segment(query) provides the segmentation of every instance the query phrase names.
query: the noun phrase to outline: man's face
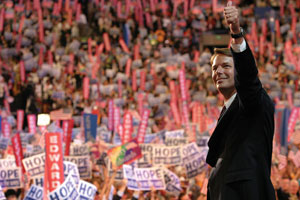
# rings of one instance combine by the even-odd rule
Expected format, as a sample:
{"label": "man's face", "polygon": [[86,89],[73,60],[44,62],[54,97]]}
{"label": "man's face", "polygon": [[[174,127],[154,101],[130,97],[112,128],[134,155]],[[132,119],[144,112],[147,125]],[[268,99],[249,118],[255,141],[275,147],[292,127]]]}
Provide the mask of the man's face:
{"label": "man's face", "polygon": [[231,93],[235,90],[234,81],[234,69],[233,58],[225,55],[219,54],[214,58],[212,65],[212,78],[215,85],[218,90],[222,93],[226,92],[227,93]]}

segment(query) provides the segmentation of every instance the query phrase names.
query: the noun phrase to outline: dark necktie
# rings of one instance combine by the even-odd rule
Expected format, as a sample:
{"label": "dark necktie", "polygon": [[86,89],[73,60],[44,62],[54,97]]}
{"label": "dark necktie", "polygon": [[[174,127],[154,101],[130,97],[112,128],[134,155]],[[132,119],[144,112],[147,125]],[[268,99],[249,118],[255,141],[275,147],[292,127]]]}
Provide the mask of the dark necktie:
{"label": "dark necktie", "polygon": [[219,121],[219,120],[224,114],[226,110],[226,106],[223,106],[223,107],[220,114],[218,121]]}

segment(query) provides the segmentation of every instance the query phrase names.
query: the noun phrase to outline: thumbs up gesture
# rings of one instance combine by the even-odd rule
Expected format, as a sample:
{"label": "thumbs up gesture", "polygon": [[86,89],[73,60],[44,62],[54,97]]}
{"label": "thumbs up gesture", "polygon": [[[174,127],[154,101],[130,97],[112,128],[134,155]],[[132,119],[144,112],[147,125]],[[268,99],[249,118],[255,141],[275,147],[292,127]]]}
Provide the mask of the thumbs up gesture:
{"label": "thumbs up gesture", "polygon": [[230,29],[231,33],[236,34],[240,32],[239,16],[239,12],[237,8],[234,6],[233,5],[232,1],[228,1],[228,2],[225,8],[224,9],[223,14],[224,12],[224,17]]}

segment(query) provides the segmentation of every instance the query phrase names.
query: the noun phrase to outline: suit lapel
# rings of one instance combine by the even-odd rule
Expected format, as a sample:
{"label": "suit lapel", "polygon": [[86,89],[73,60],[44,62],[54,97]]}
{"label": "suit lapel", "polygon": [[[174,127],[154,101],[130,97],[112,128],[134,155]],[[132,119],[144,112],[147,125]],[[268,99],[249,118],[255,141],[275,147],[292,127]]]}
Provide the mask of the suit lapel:
{"label": "suit lapel", "polygon": [[228,123],[233,116],[238,110],[239,105],[238,94],[230,106],[226,111],[220,118],[213,133],[208,142],[209,150],[207,157],[207,163],[213,166],[215,165],[217,160],[222,152],[223,152],[225,144],[226,132],[224,130],[228,124]]}

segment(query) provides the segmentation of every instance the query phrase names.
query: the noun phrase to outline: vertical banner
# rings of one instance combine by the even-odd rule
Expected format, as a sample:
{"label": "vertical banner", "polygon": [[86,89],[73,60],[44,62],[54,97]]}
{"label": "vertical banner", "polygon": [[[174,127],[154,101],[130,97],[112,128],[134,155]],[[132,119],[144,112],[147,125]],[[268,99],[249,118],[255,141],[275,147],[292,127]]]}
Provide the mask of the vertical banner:
{"label": "vertical banner", "polygon": [[136,71],[135,68],[132,72],[132,89],[133,91],[137,91],[137,80]]}
{"label": "vertical banner", "polygon": [[83,95],[84,99],[88,99],[89,97],[89,78],[88,77],[84,77],[83,82]]}
{"label": "vertical banner", "polygon": [[148,125],[148,119],[150,115],[150,110],[148,109],[143,109],[142,119],[141,120],[138,131],[137,139],[138,143],[144,143],[144,139],[146,134],[146,130]]}
{"label": "vertical banner", "polygon": [[63,141],[65,144],[65,150],[64,154],[65,156],[69,156],[71,140],[72,140],[72,130],[74,125],[74,121],[73,119],[71,120],[64,120],[63,123],[62,127],[63,131]]}
{"label": "vertical banner", "polygon": [[45,147],[46,153],[46,157],[48,180],[49,188],[50,192],[52,192],[64,182],[64,176],[63,159],[61,133],[48,133],[46,134],[45,135],[45,142],[46,146]]}
{"label": "vertical banner", "polygon": [[5,8],[2,8],[0,12],[0,32],[2,32],[4,27],[4,22]]}
{"label": "vertical banner", "polygon": [[17,131],[22,131],[23,127],[24,117],[24,110],[17,110]]}
{"label": "vertical banner", "polygon": [[139,51],[140,53],[140,48],[139,44],[136,44],[134,47],[134,60],[140,59],[140,54]]}
{"label": "vertical banner", "polygon": [[132,124],[132,118],[131,114],[127,111],[124,115],[123,122],[123,129],[124,133],[122,139],[122,144],[129,142],[131,139],[133,129]]}
{"label": "vertical banner", "polygon": [[125,73],[127,77],[130,77],[130,71],[132,63],[132,59],[130,58],[129,57],[126,63],[126,66]]}
{"label": "vertical banner", "polygon": [[146,72],[143,70],[141,70],[140,73],[140,88],[143,92],[145,89],[146,76]]}
{"label": "vertical banner", "polygon": [[106,51],[108,52],[111,51],[111,46],[108,33],[103,33],[104,46]]}
{"label": "vertical banner", "polygon": [[144,94],[143,93],[139,93],[138,96],[138,112],[141,117],[143,110],[144,105],[143,107]]}
{"label": "vertical banner", "polygon": [[114,126],[114,131],[116,132],[118,131],[118,127],[120,123],[120,108],[116,106],[115,106],[113,110],[114,114],[113,122]]}
{"label": "vertical banner", "polygon": [[13,149],[15,158],[16,165],[22,169],[22,173],[25,173],[25,169],[22,162],[23,158],[23,153],[21,140],[20,135],[19,133],[18,133],[14,135],[11,139]]}
{"label": "vertical banner", "polygon": [[119,40],[119,43],[121,47],[125,53],[130,53],[130,52],[126,44],[122,38]]}
{"label": "vertical banner", "polygon": [[179,74],[180,87],[182,99],[184,101],[188,100],[187,99],[186,86],[185,71],[182,69],[181,68]]}
{"label": "vertical banner", "polygon": [[10,138],[11,131],[11,127],[9,123],[6,121],[2,120],[2,125],[1,123],[2,128],[1,126],[2,130],[2,133],[4,137],[9,138]]}
{"label": "vertical banner", "polygon": [[108,116],[108,129],[111,131],[115,130],[114,129],[114,102],[113,100],[109,100]]}
{"label": "vertical banner", "polygon": [[40,47],[39,52],[39,59],[38,64],[41,68],[41,66],[44,62],[44,48],[42,47]]}
{"label": "vertical banner", "polygon": [[88,141],[94,141],[96,139],[97,131],[97,115],[92,114],[88,114],[84,113],[83,115],[84,121],[84,127],[85,139],[86,143]]}
{"label": "vertical banner", "polygon": [[34,114],[29,114],[31,115],[27,115],[28,126],[29,132],[30,133],[31,133],[35,134],[36,132],[36,115]]}

